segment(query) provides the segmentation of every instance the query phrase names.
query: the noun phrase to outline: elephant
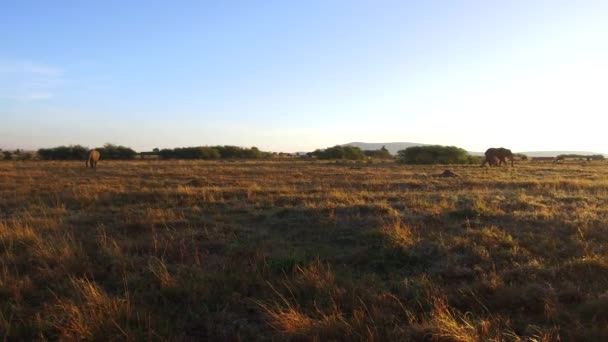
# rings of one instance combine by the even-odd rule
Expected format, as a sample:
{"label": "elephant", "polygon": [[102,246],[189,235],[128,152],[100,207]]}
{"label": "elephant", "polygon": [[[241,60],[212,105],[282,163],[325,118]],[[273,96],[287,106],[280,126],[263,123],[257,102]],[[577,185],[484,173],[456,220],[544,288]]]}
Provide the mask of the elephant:
{"label": "elephant", "polygon": [[481,166],[481,167],[485,166],[486,163],[490,165],[491,166],[498,166],[499,162],[499,161],[498,157],[494,156],[490,156],[492,157],[485,157]]}
{"label": "elephant", "polygon": [[85,164],[86,164],[87,169],[89,167],[94,169],[96,170],[97,165],[98,161],[100,158],[100,154],[98,151],[94,150],[90,150]]}
{"label": "elephant", "polygon": [[486,163],[488,163],[492,166],[499,166],[507,163],[507,159],[511,161],[511,166],[515,165],[514,164],[514,156],[511,150],[502,147],[500,148],[489,148],[485,153],[485,157],[484,161],[481,166],[485,166]]}

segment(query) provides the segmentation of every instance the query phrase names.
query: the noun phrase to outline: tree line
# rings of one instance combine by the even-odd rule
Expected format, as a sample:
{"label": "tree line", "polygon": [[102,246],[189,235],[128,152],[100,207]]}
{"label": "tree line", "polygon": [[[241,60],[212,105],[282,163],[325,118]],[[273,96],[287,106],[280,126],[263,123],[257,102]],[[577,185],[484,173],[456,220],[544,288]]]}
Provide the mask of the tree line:
{"label": "tree line", "polygon": [[259,159],[272,157],[272,153],[259,150],[257,147],[246,148],[235,146],[226,145],[224,146],[209,146],[185,147],[170,149],[163,149],[158,152],[159,157],[163,159],[200,159],[204,160],[225,159]]}
{"label": "tree line", "polygon": [[560,154],[555,159],[557,160],[572,159],[576,159],[597,160],[603,160],[605,159],[604,155],[598,154],[591,155],[571,154]]}
{"label": "tree line", "polygon": [[[453,146],[428,145],[411,147],[398,151],[396,156],[391,155],[385,147],[377,150],[363,150],[358,147],[338,145],[324,149],[318,149],[307,154],[306,158],[315,158],[323,160],[351,160],[358,161],[366,159],[394,160],[398,163],[407,164],[476,164],[480,162],[481,158],[469,154],[466,150]],[[276,153],[266,152],[260,150],[256,147],[247,148],[229,145],[217,146],[180,147],[171,149],[156,149],[152,152],[145,152],[139,153],[128,147],[108,143],[102,147],[94,148],[101,153],[102,159],[109,160],[130,160],[142,155],[155,155],[162,159],[196,159],[205,160],[228,159],[258,159],[271,158],[277,155]],[[70,145],[51,148],[42,148],[35,152],[28,152],[19,150],[11,151],[1,151],[0,159],[27,160],[35,159],[50,160],[85,160],[90,149],[80,145]],[[559,155],[557,159],[572,158],[586,158],[590,160],[604,160],[604,155]],[[516,155],[523,159],[528,159],[523,155]]]}
{"label": "tree line", "polygon": [[344,146],[336,145],[336,146],[323,149],[318,149],[312,152],[308,153],[308,157],[314,157],[325,160],[332,159],[361,160],[366,158],[385,159],[392,159],[393,157],[384,146],[380,149],[376,150],[362,150],[358,147],[350,146]]}
{"label": "tree line", "polygon": [[476,164],[480,162],[480,158],[471,155],[464,149],[453,146],[430,145],[428,146],[414,146],[398,151],[397,162],[405,164]]}
{"label": "tree line", "polygon": [[[265,152],[260,150],[256,147],[247,148],[227,145],[223,146],[213,146],[181,147],[170,149],[156,149],[152,152],[145,152],[139,153],[131,148],[120,145],[108,144],[101,147],[93,148],[100,152],[102,159],[107,160],[129,160],[141,155],[156,155],[162,159],[201,159],[205,160],[222,159],[254,159],[269,158],[274,155],[269,152]],[[30,160],[34,159],[51,160],[86,160],[88,153],[91,149],[80,145],[69,145],[50,148],[42,148],[35,152],[31,151],[27,152],[19,150],[12,151],[1,151],[0,159],[11,160]]]}
{"label": "tree line", "polygon": [[480,158],[471,155],[464,149],[453,146],[442,146],[438,145],[418,146],[411,147],[398,151],[396,157],[393,157],[385,147],[378,150],[362,150],[358,147],[350,146],[338,146],[331,147],[324,149],[318,149],[313,152],[309,153],[309,157],[313,157],[326,160],[330,159],[341,160],[360,160],[368,158],[381,159],[395,159],[396,163],[409,164],[475,164],[480,162]]}
{"label": "tree line", "polygon": [[[37,151],[39,158],[45,160],[85,160],[87,157],[90,149],[80,145],[71,145],[69,146],[60,146],[52,148],[42,148]],[[131,148],[120,145],[106,144],[102,147],[95,148],[95,150],[99,151],[103,159],[112,160],[125,160],[134,159],[138,153]]]}

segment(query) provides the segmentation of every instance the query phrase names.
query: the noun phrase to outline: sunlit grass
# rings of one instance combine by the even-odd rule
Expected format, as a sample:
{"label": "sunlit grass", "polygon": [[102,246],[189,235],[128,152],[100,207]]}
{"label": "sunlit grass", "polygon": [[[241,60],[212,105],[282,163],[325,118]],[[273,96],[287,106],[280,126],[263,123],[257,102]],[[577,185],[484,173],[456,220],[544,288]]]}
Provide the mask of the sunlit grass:
{"label": "sunlit grass", "polygon": [[514,168],[452,167],[461,177],[440,178],[445,166],[406,166],[389,163],[334,163],[303,161],[210,162],[152,161],[102,162],[94,173],[79,162],[0,162],[0,339],[13,340],[228,340],[360,340],[503,341],[606,340],[608,331],[608,164],[597,162],[550,164],[521,163]]}

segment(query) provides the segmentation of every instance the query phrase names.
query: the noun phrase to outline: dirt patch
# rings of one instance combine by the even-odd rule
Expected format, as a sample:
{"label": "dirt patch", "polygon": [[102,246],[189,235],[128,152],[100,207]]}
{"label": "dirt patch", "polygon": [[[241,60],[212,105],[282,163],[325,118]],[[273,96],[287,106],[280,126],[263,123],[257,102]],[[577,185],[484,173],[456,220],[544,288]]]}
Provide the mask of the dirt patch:
{"label": "dirt patch", "polygon": [[440,174],[435,175],[435,177],[461,177],[461,175],[455,172],[448,169],[445,170],[445,171]]}
{"label": "dirt patch", "polygon": [[213,184],[204,178],[201,179],[193,179],[188,181],[183,185],[193,187],[199,187],[210,186]]}

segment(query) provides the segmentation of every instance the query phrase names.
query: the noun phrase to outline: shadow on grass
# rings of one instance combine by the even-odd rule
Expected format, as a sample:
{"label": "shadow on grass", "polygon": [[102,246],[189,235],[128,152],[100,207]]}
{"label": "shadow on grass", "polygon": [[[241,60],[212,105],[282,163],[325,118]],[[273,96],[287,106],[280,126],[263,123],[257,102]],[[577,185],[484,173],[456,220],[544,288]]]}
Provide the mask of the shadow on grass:
{"label": "shadow on grass", "polygon": [[[67,338],[74,330],[99,336],[162,339],[269,339],[277,337],[289,339],[383,340],[437,338],[472,340],[499,337],[507,333],[522,336],[551,336],[554,326],[574,327],[562,332],[562,336],[592,339],[606,335],[606,330],[593,327],[607,319],[603,307],[608,269],[607,260],[584,253],[595,248],[590,241],[580,241],[570,228],[550,219],[540,225],[508,214],[491,214],[466,203],[430,218],[385,204],[333,205],[322,207],[299,206],[275,208],[250,205],[240,195],[218,204],[186,199],[187,205],[174,204],[174,215],[154,216],[138,200],[153,202],[157,199],[119,196],[115,199],[101,199],[92,213],[70,215],[52,231],[42,229],[9,238],[24,249],[22,254],[14,253],[19,272],[28,274],[30,285],[20,292],[3,287],[2,317],[13,317],[8,337],[43,336],[48,339]],[[119,213],[111,209],[115,200],[131,204]],[[31,311],[45,311],[45,318],[32,318]],[[28,301],[29,311],[10,309]],[[559,249],[567,249],[570,260],[560,259]],[[28,265],[28,255],[39,257]],[[82,319],[87,315],[98,320]]]}

